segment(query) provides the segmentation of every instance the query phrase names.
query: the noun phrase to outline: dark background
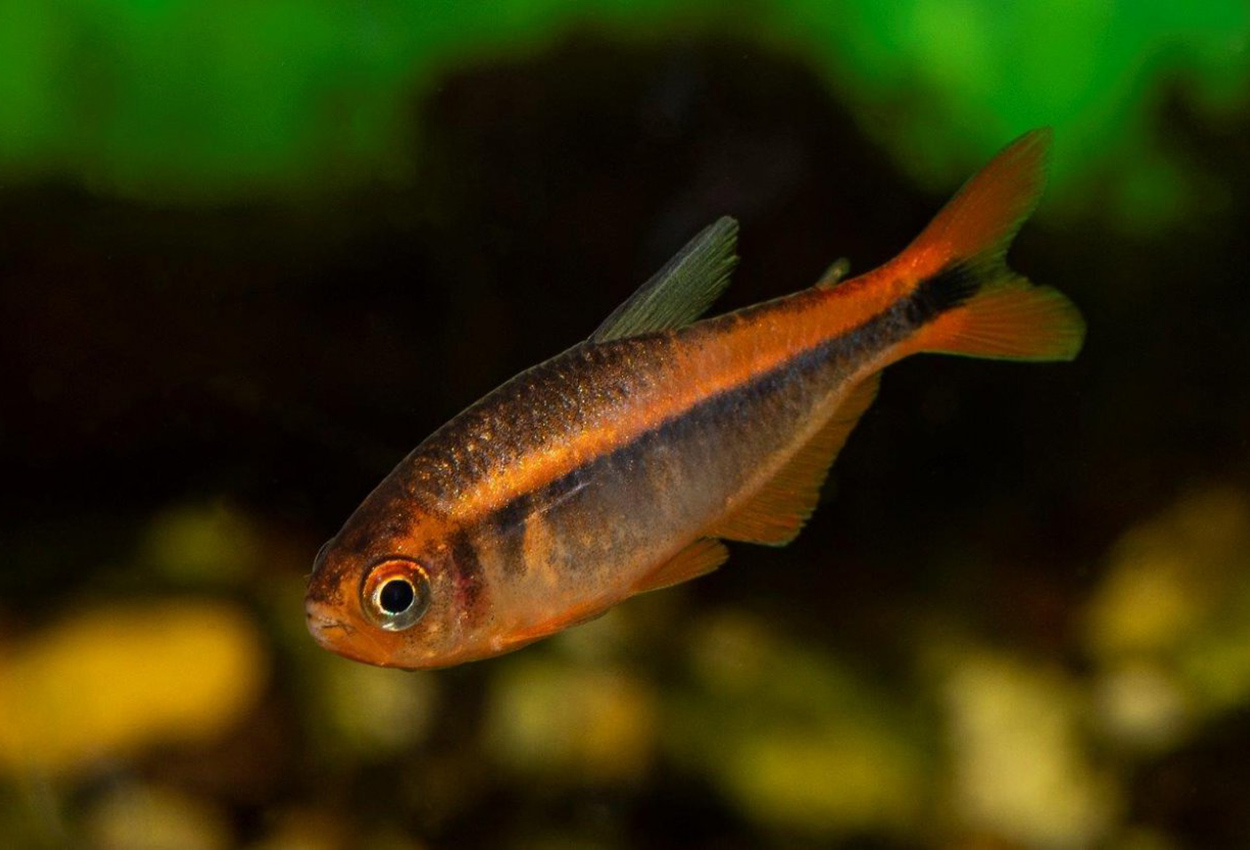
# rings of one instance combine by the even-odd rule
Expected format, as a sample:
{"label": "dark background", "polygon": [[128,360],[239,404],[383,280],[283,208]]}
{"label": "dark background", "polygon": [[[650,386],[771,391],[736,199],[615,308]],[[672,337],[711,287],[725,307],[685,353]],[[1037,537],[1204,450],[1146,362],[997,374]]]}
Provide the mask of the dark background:
{"label": "dark background", "polygon": [[[863,272],[899,251],[958,185],[939,167],[924,187],[889,140],[900,102],[873,113],[794,53],[735,32],[638,39],[582,25],[531,51],[479,55],[403,95],[391,171],[290,189],[212,181],[160,191],[63,169],[11,170],[0,189],[0,429],[0,826],[22,846],[181,847],[870,847],[874,848],[1233,847],[1250,837],[1250,540],[1246,154],[1250,111],[1209,108],[1185,73],[1148,75],[1136,135],[1175,166],[1190,200],[1126,213],[1114,154],[1069,172],[1012,250],[1013,267],[1072,296],[1089,321],[1088,345],[1076,363],[1033,366],[924,356],[895,367],[835,467],[813,522],[788,549],[735,546],[727,567],[696,583],[634,601],[601,621],[505,658],[429,674],[374,670],[325,654],[304,634],[300,595],[313,555],[375,483],[422,437],[505,378],[583,338],[692,234],[722,213],[741,220],[741,262],[721,310],[807,287],[839,255]],[[969,175],[989,152],[951,154]]]}

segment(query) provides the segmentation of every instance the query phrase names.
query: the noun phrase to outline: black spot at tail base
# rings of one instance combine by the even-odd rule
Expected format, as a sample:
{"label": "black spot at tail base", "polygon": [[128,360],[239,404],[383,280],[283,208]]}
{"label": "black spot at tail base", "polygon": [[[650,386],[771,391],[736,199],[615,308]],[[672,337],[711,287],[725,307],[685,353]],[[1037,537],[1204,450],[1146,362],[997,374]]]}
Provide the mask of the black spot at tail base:
{"label": "black spot at tail base", "polygon": [[915,326],[923,325],[945,312],[966,303],[980,290],[983,282],[982,276],[969,264],[962,262],[953,262],[919,284],[907,303],[906,315],[908,320]]}

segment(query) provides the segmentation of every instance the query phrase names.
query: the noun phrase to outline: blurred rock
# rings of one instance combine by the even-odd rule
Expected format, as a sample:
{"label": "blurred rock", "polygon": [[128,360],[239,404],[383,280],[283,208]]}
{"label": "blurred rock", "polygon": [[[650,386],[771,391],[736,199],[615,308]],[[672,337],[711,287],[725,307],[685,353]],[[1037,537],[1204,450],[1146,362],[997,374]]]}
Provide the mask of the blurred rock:
{"label": "blurred rock", "polygon": [[510,659],[505,666],[501,665],[492,683],[485,732],[491,754],[508,768],[521,774],[566,777],[574,783],[631,781],[640,778],[652,760],[657,742],[657,700],[647,683],[619,669],[569,666],[532,653],[531,657]]}
{"label": "blurred rock", "polygon": [[1140,660],[1171,672],[1198,716],[1213,715],[1250,702],[1250,560],[1250,498],[1238,489],[1212,486],[1183,496],[1172,508],[1126,532],[1116,547],[1104,580],[1091,599],[1087,611],[1086,643],[1091,654],[1114,675],[1126,661]]}
{"label": "blurred rock", "polygon": [[223,813],[206,800],[189,797],[171,789],[154,786],[124,786],[104,796],[86,815],[84,826],[88,847],[92,850],[222,850],[233,846],[233,839]]}
{"label": "blurred rock", "polygon": [[320,698],[326,707],[335,746],[343,745],[355,752],[355,757],[373,758],[390,754],[410,747],[424,738],[437,709],[437,681],[431,674],[418,672],[410,674],[348,661],[323,652],[320,658]]}
{"label": "blurred rock", "polygon": [[897,832],[914,817],[923,792],[913,753],[888,731],[844,720],[829,723],[828,728],[764,728],[728,746],[732,751],[719,778],[739,804],[757,821],[819,835],[868,830]]}
{"label": "blurred rock", "polygon": [[102,607],[69,617],[0,652],[0,771],[70,773],[97,759],[133,755],[154,744],[192,744],[213,739],[233,726],[255,704],[269,670],[261,636],[248,616],[233,605],[203,601],[170,601]]}
{"label": "blurred rock", "polygon": [[953,762],[952,799],[960,823],[1036,848],[1080,848],[1097,846],[1117,821],[1121,803],[1112,777],[1092,765],[1081,732],[1081,720],[1087,710],[1078,684],[1055,668],[986,652],[972,652],[958,660],[946,683],[945,696],[950,719],[948,744]]}
{"label": "blurred rock", "polygon": [[675,757],[706,776],[751,819],[768,827],[815,836],[832,836],[860,831],[907,834],[915,827],[926,804],[925,786],[927,765],[905,717],[831,656],[791,643],[760,619],[728,610],[697,624],[688,640],[692,679],[701,686],[676,698],[666,740]]}
{"label": "blurred rock", "polygon": [[1228,601],[1230,592],[1245,587],[1250,559],[1250,506],[1245,495],[1233,489],[1211,489],[1183,497],[1171,510],[1126,532],[1115,548],[1105,579],[1091,601],[1088,616],[1088,639],[1091,650],[1101,658],[1136,652],[1148,653],[1170,650],[1206,624],[1214,612]]}
{"label": "blurred rock", "polygon": [[1111,739],[1139,751],[1150,753],[1164,750],[1179,742],[1189,731],[1192,724],[1192,710],[1186,693],[1175,676],[1158,666],[1144,662],[1129,662],[1109,671],[1098,679],[1096,699],[1098,712],[1106,732]]}

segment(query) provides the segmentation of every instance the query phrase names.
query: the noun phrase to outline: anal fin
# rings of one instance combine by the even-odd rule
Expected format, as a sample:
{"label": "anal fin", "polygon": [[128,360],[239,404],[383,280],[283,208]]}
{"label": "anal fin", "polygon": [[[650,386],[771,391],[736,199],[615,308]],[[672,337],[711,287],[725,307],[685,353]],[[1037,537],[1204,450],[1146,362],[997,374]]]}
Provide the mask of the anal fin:
{"label": "anal fin", "polygon": [[707,533],[712,536],[734,540],[780,546],[791,542],[798,534],[818,502],[821,487],[835,458],[859,420],[875,399],[881,374],[876,372],[852,388],[827,422],[748,502],[714,525]]}
{"label": "anal fin", "polygon": [[718,539],[702,538],[692,543],[680,551],[672,558],[643,578],[632,590],[637,593],[661,589],[696,578],[711,572],[721,565],[728,557],[728,550]]}

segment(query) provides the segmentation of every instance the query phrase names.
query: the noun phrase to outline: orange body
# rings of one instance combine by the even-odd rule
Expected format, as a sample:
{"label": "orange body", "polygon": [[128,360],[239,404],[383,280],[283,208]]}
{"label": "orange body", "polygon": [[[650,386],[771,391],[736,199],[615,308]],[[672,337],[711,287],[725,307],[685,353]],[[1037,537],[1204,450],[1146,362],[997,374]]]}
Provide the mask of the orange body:
{"label": "orange body", "polygon": [[1037,201],[1048,134],[1041,130],[1020,138],[972,180],[908,249],[880,269],[842,283],[831,279],[793,295],[699,322],[692,319],[723,286],[732,263],[733,225],[726,219],[704,232],[587,341],[519,375],[459,415],[415,449],[372,493],[318,557],[305,603],[311,632],[328,649],[368,663],[415,668],[443,666],[498,654],[597,615],[633,594],[708,573],[727,557],[722,538],[778,545],[793,539],[812,510],[829,465],[873,395],[882,368],[918,350],[1028,360],[1071,359],[1080,348],[1084,324],[1064,296],[1014,276],[1001,260],[1008,242]]}

